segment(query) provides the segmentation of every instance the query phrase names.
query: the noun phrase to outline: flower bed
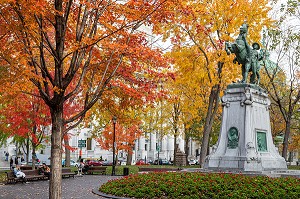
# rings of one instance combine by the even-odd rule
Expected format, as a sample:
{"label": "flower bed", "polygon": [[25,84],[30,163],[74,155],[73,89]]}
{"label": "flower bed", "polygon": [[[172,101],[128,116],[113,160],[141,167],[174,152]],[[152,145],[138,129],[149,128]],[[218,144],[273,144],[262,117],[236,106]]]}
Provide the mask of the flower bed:
{"label": "flower bed", "polygon": [[211,198],[273,198],[271,199],[291,198],[300,199],[300,179],[292,178],[271,178],[263,176],[252,177],[239,174],[215,174],[193,173],[159,173],[152,173],[136,175],[131,175],[121,179],[110,181],[99,188],[100,191],[107,194],[111,194],[116,196],[140,198],[184,198],[188,199]]}

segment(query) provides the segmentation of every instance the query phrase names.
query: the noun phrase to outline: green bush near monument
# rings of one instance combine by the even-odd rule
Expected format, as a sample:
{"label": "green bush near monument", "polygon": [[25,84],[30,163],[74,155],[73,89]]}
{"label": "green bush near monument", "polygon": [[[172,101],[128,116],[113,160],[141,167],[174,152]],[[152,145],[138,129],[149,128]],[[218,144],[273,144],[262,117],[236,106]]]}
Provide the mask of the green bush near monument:
{"label": "green bush near monument", "polygon": [[300,179],[294,178],[273,178],[261,176],[252,177],[240,174],[223,174],[201,173],[194,173],[190,172],[184,173],[178,173],[155,173],[132,175],[124,178],[111,181],[101,186],[98,190],[104,193],[113,195],[131,198],[166,198],[197,199],[201,198],[205,199],[218,198],[269,198],[273,199],[290,198],[300,198]]}

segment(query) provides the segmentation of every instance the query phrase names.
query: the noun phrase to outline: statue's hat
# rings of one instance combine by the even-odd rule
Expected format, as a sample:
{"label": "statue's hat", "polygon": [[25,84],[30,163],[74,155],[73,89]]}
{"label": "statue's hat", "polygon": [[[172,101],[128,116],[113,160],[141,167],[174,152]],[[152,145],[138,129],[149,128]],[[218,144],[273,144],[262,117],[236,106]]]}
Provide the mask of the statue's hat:
{"label": "statue's hat", "polygon": [[257,50],[261,49],[260,48],[260,45],[259,44],[255,42],[255,43],[252,44],[253,49],[255,45],[256,47],[257,45]]}
{"label": "statue's hat", "polygon": [[247,32],[248,30],[248,25],[245,23],[244,22],[240,28],[240,32],[241,31]]}

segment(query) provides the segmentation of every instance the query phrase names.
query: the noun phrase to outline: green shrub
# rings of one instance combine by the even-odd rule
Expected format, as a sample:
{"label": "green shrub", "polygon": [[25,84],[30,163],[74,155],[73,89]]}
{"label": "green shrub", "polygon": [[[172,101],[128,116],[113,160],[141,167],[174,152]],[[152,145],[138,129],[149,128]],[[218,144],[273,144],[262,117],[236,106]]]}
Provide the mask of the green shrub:
{"label": "green shrub", "polygon": [[7,176],[6,174],[5,171],[1,171],[0,174],[0,183],[5,183],[7,179],[6,180]]}
{"label": "green shrub", "polygon": [[131,175],[121,179],[110,181],[99,188],[100,191],[105,193],[123,197],[146,198],[226,198],[279,198],[287,198],[296,199],[300,198],[300,179],[292,178],[272,178],[264,176],[251,177],[240,174],[214,174],[194,173],[190,172],[184,173],[160,173],[139,174]]}

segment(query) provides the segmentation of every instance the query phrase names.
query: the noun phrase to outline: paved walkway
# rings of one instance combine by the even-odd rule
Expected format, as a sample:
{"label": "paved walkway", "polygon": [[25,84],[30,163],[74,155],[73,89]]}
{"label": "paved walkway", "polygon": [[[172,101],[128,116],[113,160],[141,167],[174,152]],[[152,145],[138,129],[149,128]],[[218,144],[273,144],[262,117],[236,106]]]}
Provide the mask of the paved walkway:
{"label": "paved walkway", "polygon": [[0,171],[1,169],[5,169],[9,168],[9,161],[5,161],[4,150],[0,148]]}
{"label": "paved walkway", "polygon": [[[62,179],[62,199],[103,199],[103,197],[93,194],[92,190],[98,187],[102,184],[112,179],[120,178],[119,177],[102,175],[84,175],[80,177],[75,176],[75,178],[66,178]],[[49,198],[49,181],[31,181],[30,183],[26,184],[19,183],[15,184],[7,185],[0,185],[0,199],[45,199]]]}

